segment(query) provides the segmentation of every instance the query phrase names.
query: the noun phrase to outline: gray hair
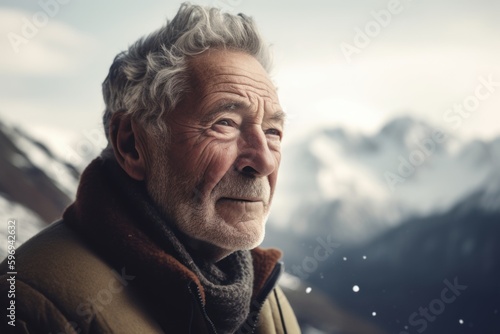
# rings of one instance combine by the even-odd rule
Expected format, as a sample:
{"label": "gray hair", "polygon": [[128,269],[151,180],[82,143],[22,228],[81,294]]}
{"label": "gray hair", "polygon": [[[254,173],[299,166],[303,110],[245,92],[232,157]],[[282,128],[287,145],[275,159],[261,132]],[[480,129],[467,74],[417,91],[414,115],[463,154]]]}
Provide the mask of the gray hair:
{"label": "gray hair", "polygon": [[[116,56],[103,85],[103,93],[105,104],[103,120],[106,136],[110,142],[109,125],[112,114],[118,112],[128,114],[144,126],[148,126],[154,133],[165,133],[168,127],[161,119],[164,114],[172,111],[190,90],[188,62],[189,58],[198,55],[211,48],[232,50],[245,52],[255,57],[268,73],[271,66],[269,49],[261,37],[253,20],[243,14],[234,15],[227,13],[223,13],[220,9],[205,7],[183,3],[175,17],[163,27],[149,35],[140,39],[127,49]],[[106,150],[111,150],[110,144]]]}

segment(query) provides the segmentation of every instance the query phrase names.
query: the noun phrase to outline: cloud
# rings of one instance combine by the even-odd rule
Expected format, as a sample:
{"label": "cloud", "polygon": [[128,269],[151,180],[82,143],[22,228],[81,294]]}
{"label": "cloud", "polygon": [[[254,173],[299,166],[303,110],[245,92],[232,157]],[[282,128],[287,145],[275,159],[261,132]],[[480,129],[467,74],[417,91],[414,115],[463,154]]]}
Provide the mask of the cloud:
{"label": "cloud", "polygon": [[96,47],[97,43],[94,39],[57,20],[57,13],[52,17],[45,15],[41,8],[39,12],[33,13],[14,9],[0,8],[0,49],[4,50],[0,56],[0,72],[4,73],[38,75],[59,75],[78,70],[88,54]]}

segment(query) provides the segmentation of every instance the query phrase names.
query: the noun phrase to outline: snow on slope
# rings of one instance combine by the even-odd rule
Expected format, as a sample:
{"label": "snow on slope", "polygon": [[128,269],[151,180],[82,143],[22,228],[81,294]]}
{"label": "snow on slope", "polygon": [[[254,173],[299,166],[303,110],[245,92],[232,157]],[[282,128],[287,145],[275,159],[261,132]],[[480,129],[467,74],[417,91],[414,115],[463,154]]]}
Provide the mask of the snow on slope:
{"label": "snow on slope", "polygon": [[[459,201],[480,190],[498,186],[498,182],[491,182],[492,178],[500,177],[500,138],[490,142],[474,141],[466,142],[449,134],[442,141],[436,141],[433,136],[436,127],[404,116],[389,122],[376,134],[368,136],[339,129],[320,128],[284,148],[278,186],[270,221],[280,228],[290,227],[298,234],[307,233],[311,235],[328,232],[328,228],[324,226],[326,220],[335,227],[336,235],[346,242],[362,240],[411,216],[425,216],[433,213],[446,211]],[[483,200],[496,210],[500,209],[500,201],[491,198]],[[398,176],[400,181],[392,184],[385,179],[389,172]],[[414,172],[404,174],[401,165],[418,162],[417,166],[409,165]],[[423,144],[427,145],[427,155],[424,149]],[[500,191],[489,190],[497,195]],[[327,212],[318,217],[321,211]]]}
{"label": "snow on slope", "polygon": [[[69,163],[57,156],[43,143],[32,138],[19,128],[5,125],[0,123],[1,129],[20,150],[25,153],[31,163],[41,170],[56,183],[55,184],[71,198],[75,196],[78,183],[78,171]],[[23,167],[24,161],[18,160],[13,163],[19,167]]]}

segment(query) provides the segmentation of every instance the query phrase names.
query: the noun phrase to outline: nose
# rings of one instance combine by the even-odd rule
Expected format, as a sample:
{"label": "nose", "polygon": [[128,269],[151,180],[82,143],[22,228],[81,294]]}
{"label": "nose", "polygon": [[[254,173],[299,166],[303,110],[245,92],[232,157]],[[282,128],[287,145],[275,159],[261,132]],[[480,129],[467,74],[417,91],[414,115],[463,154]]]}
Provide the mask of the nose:
{"label": "nose", "polygon": [[267,176],[274,172],[277,168],[279,152],[273,153],[270,149],[265,134],[259,126],[258,129],[254,129],[241,138],[238,149],[240,150],[236,162],[236,169],[242,174],[253,177],[262,177]]}

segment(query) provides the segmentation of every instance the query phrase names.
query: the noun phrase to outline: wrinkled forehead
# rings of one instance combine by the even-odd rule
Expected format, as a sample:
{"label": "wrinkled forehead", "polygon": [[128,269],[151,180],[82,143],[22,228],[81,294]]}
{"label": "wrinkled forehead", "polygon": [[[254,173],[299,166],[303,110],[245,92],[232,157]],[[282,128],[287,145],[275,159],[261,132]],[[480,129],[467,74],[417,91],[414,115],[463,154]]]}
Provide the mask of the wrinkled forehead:
{"label": "wrinkled forehead", "polygon": [[201,54],[192,58],[189,62],[192,84],[193,89],[201,94],[202,98],[207,95],[219,92],[236,92],[241,94],[254,93],[262,98],[269,99],[274,104],[279,104],[276,88],[265,69],[262,66],[253,56],[239,51],[219,50],[209,50]]}

